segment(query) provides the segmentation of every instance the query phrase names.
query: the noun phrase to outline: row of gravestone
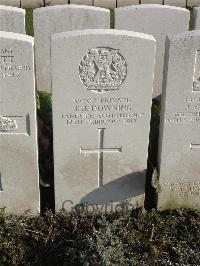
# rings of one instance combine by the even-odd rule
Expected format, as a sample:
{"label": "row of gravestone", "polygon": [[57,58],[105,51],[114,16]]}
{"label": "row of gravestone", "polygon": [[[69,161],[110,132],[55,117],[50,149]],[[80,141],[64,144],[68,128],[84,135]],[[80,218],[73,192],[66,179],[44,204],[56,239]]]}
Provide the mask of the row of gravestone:
{"label": "row of gravestone", "polygon": [[0,0],[0,5],[6,5],[25,8],[35,8],[44,6],[55,5],[77,4],[80,5],[95,6],[107,8],[114,8],[118,7],[134,5],[143,4],[160,4],[176,6],[181,7],[186,7],[186,6],[190,7],[199,6],[200,4],[200,0]]}
{"label": "row of gravestone", "polygon": [[[144,199],[145,177],[153,82],[156,40],[151,35],[130,31],[101,29],[59,32],[86,27],[93,22],[93,28],[109,27],[109,12],[103,9],[83,7],[61,7],[36,9],[35,23],[45,26],[38,35],[44,45],[43,35],[47,29],[53,28],[51,32],[47,31],[46,41],[49,48],[40,52],[40,57],[44,60],[49,57],[46,67],[49,71],[53,96],[54,163],[55,171],[55,195],[56,209],[73,207],[80,203],[88,203],[99,210],[111,210],[118,207],[120,202],[127,200],[133,206],[142,206]],[[200,118],[199,74],[200,68],[200,33],[196,31],[177,34],[167,38],[166,46],[160,132],[159,157],[160,180],[162,191],[159,196],[158,208],[177,207],[188,207],[199,208],[200,190],[199,164],[200,154],[199,126]],[[39,211],[39,193],[37,156],[34,63],[34,39],[26,35],[4,31],[0,32],[0,148],[1,152],[0,163],[0,207],[7,207],[8,212],[20,213],[31,208],[33,215]],[[189,16],[189,11],[182,9],[176,9],[177,13],[173,18],[168,11],[170,27],[176,25],[179,12],[182,16],[180,20],[187,31]],[[116,16],[118,26],[124,9],[124,25],[132,24],[130,12],[135,12],[134,6],[119,10]],[[59,20],[65,23],[62,27],[55,23]],[[59,15],[50,11],[59,9]],[[12,28],[17,27],[17,18]],[[50,25],[45,25],[48,17]],[[44,12],[39,20],[41,9]],[[65,22],[68,13],[69,18]]]}
{"label": "row of gravestone", "polygon": [[[36,85],[38,90],[51,92],[51,80],[50,57],[50,38],[51,34],[70,30],[102,28],[110,28],[110,15],[109,10],[93,7],[72,5],[66,6],[59,6],[40,8],[35,10],[33,16],[34,25],[35,47],[36,81]],[[161,94],[163,77],[163,73],[165,48],[165,37],[169,34],[187,31],[189,28],[190,13],[186,9],[168,6],[156,5],[142,5],[138,6],[123,7],[115,10],[115,29],[128,30],[150,34],[156,38],[157,44],[156,64],[155,68],[154,87],[153,97],[157,97]],[[16,32],[25,34],[25,28],[24,24],[25,18],[25,10],[16,8],[1,6],[0,9],[0,30]],[[200,15],[199,8],[195,8],[194,11],[193,21],[194,29],[198,29],[200,26]]]}

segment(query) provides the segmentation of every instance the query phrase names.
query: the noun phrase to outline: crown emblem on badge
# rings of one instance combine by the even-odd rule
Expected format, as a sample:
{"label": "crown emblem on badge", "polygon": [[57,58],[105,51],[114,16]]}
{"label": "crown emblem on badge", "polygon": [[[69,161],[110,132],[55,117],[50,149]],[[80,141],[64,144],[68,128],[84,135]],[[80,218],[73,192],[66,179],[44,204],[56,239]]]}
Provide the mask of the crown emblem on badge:
{"label": "crown emblem on badge", "polygon": [[0,131],[5,132],[11,132],[16,129],[17,129],[17,125],[16,121],[11,119],[7,117],[4,117],[0,116]]}
{"label": "crown emblem on badge", "polygon": [[98,48],[88,49],[88,51],[83,57],[79,65],[79,75],[82,82],[87,88],[88,90],[100,93],[114,90],[118,90],[120,86],[124,81],[126,77],[127,73],[127,65],[124,57],[120,54],[118,49],[109,48],[105,47],[100,47]]}

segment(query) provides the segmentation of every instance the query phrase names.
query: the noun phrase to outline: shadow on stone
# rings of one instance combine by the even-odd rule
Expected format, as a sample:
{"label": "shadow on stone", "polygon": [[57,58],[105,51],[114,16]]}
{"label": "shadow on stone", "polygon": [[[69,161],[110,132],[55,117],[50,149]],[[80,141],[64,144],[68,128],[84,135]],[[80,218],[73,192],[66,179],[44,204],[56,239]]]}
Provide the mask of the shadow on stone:
{"label": "shadow on stone", "polygon": [[127,200],[133,197],[138,196],[144,194],[145,190],[145,184],[146,172],[145,170],[143,171],[137,172],[126,175],[119,178],[91,192],[81,199],[80,203],[107,204],[105,203],[117,202]]}

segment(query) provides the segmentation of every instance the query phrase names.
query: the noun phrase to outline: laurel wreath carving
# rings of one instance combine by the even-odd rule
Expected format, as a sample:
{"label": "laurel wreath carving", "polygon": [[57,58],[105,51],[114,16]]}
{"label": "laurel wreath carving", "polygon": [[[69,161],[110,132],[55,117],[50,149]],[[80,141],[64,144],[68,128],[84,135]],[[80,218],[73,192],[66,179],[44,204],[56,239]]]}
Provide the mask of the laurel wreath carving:
{"label": "laurel wreath carving", "polygon": [[101,47],[97,48],[89,49],[87,53],[83,57],[79,65],[79,75],[82,82],[88,89],[97,92],[102,92],[112,90],[117,90],[122,83],[125,79],[127,74],[127,65],[125,60],[122,56],[117,49]]}

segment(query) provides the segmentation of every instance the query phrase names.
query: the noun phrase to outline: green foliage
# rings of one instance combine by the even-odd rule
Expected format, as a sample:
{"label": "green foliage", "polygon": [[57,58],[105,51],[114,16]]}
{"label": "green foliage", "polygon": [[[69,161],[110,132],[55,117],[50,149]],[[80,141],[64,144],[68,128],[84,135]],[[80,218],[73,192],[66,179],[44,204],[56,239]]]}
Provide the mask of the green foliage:
{"label": "green foliage", "polygon": [[54,209],[54,200],[53,177],[54,173],[53,162],[53,140],[52,117],[52,103],[51,94],[46,92],[42,92],[38,91],[37,94],[37,103],[38,125],[38,133],[39,155],[39,164],[40,174],[41,196],[41,203],[42,211],[47,208]]}
{"label": "green foliage", "polygon": [[37,110],[38,114],[40,117],[40,118],[44,119],[48,118],[47,116],[52,113],[52,98],[50,93],[43,91],[37,91]]}
{"label": "green foliage", "polygon": [[110,9],[110,28],[113,29],[114,29],[114,25],[115,27],[114,22],[115,24],[114,17],[114,9]]}
{"label": "green foliage", "polygon": [[186,8],[190,11],[190,17],[189,30],[193,30],[193,8],[189,7]]}
{"label": "green foliage", "polygon": [[159,101],[155,99],[153,99],[152,104],[152,109],[151,113],[153,118],[155,119],[159,119],[160,113],[161,105]]}
{"label": "green foliage", "polygon": [[97,214],[70,212],[62,211],[53,216],[51,212],[47,212],[43,217],[31,217],[26,214],[21,216],[6,215],[4,211],[0,212],[0,265],[42,265],[46,266],[67,265],[168,265],[198,265],[200,260],[200,212],[189,210],[179,210],[159,212],[154,211],[150,212],[145,212],[140,209],[136,209],[125,213]]}
{"label": "green foliage", "polygon": [[156,190],[158,194],[161,190],[161,186],[160,185],[158,172],[156,168],[155,168],[153,172],[151,183],[152,186],[155,190],[156,188]]}
{"label": "green foliage", "polygon": [[157,195],[156,193],[160,191],[160,189],[158,177],[156,167],[157,169],[157,157],[158,143],[159,133],[160,113],[160,103],[157,99],[153,99],[152,103],[151,114],[150,132],[149,139],[148,159],[147,176],[146,183],[145,204],[145,208],[147,209],[151,209],[152,207],[156,208]]}
{"label": "green foliage", "polygon": [[51,94],[44,92],[38,91],[37,94],[37,104],[38,126],[38,131],[39,153],[39,161],[41,180],[40,184],[45,186],[48,184],[53,184],[53,139],[52,118],[52,103]]}
{"label": "green foliage", "polygon": [[26,9],[26,34],[32,36],[34,36],[33,25],[33,9]]}

